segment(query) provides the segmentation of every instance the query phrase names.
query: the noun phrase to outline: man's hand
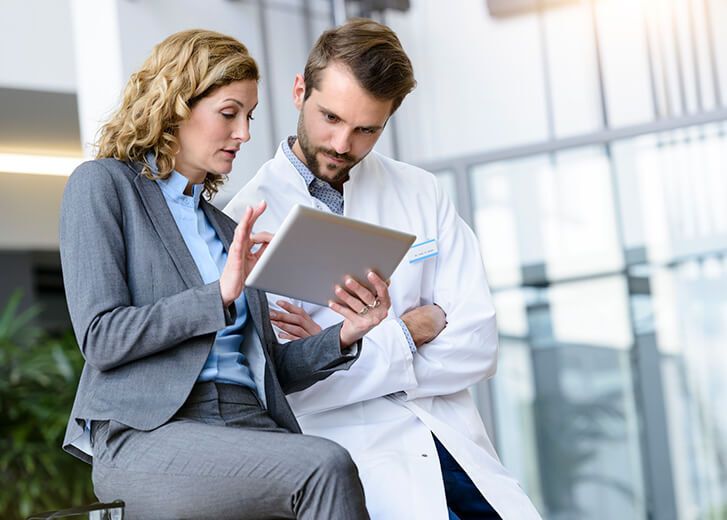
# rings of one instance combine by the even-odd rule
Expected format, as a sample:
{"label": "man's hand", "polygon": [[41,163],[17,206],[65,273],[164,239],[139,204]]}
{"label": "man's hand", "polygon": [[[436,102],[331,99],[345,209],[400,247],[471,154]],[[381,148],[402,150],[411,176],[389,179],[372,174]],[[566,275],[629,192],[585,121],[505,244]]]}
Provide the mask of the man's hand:
{"label": "man's hand", "polygon": [[446,315],[439,305],[425,305],[413,309],[400,317],[409,331],[416,346],[418,347],[435,339],[446,326]]}
{"label": "man's hand", "polygon": [[373,272],[368,272],[368,281],[374,286],[375,294],[349,276],[344,285],[336,285],[335,294],[341,303],[330,301],[328,305],[331,309],[344,317],[343,325],[340,331],[340,343],[342,349],[348,348],[361,338],[387,317],[391,302],[386,282]]}
{"label": "man's hand", "polygon": [[282,300],[275,303],[287,312],[270,311],[271,323],[283,331],[278,336],[283,339],[296,340],[314,335],[320,332],[321,328],[306,312],[303,308]]}

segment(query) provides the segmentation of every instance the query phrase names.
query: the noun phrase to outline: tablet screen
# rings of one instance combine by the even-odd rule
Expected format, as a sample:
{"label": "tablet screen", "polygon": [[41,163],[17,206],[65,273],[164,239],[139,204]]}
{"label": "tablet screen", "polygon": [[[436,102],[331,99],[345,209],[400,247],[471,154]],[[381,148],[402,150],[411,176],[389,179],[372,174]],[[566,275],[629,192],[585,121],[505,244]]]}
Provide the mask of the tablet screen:
{"label": "tablet screen", "polygon": [[371,289],[366,277],[368,271],[374,271],[384,279],[389,279],[415,240],[414,235],[299,205],[295,205],[291,210],[246,281],[246,285],[291,298],[327,306],[329,300],[335,299],[334,286],[343,283],[347,274]]}

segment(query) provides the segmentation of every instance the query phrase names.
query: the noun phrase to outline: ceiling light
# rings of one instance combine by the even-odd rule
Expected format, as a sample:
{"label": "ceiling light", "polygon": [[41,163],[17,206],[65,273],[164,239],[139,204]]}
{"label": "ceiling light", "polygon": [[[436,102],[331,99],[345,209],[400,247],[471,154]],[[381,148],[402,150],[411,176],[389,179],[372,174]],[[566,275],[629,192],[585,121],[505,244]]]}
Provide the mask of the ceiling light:
{"label": "ceiling light", "polygon": [[28,154],[0,153],[0,172],[11,173],[48,175],[69,176],[78,165],[85,160],[81,157],[67,156],[33,155]]}

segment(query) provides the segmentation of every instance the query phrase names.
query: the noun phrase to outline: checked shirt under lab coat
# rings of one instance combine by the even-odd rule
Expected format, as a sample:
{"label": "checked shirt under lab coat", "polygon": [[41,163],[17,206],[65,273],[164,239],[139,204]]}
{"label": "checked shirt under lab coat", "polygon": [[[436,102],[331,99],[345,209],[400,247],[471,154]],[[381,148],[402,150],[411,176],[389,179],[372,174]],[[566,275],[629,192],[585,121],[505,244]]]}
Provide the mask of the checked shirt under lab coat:
{"label": "checked shirt under lab coat", "polygon": [[[411,264],[406,256],[391,278],[390,293],[392,304],[388,318],[364,337],[360,358],[349,370],[337,373],[305,390],[288,396],[304,433],[330,438],[348,449],[357,465],[366,495],[367,506],[373,519],[448,519],[440,466],[431,433],[437,437],[472,479],[484,496],[505,520],[525,520],[541,518],[526,495],[500,462],[489,439],[468,388],[495,374],[497,350],[495,313],[476,237],[460,217],[432,174],[373,152],[350,171],[350,179],[344,185],[344,215],[416,235],[415,244],[435,240],[437,254]],[[253,179],[231,201],[224,211],[238,222],[246,207],[265,199],[269,207],[256,223],[255,230],[275,232],[295,203],[329,211],[325,205],[310,195],[304,180],[279,147],[273,159],[264,164]],[[412,353],[397,318],[412,308],[436,302],[446,312],[448,325],[436,339]],[[328,308],[293,300],[303,307],[322,328],[341,321],[342,317]],[[272,307],[280,297],[269,295]]]}

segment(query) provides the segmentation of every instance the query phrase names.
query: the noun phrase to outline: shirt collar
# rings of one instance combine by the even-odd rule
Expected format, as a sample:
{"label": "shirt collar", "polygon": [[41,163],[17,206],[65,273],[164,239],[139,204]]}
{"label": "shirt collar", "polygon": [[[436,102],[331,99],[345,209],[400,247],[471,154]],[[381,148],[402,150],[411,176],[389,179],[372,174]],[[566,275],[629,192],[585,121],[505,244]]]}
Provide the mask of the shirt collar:
{"label": "shirt collar", "polygon": [[[199,207],[202,192],[204,188],[204,184],[192,184],[192,196],[185,195],[184,192],[189,182],[187,178],[176,170],[173,170],[167,179],[163,179],[157,178],[156,181],[167,198],[172,201],[187,206],[193,205],[195,209]],[[146,153],[146,159],[154,174],[158,176],[158,171],[155,158],[152,152]]]}
{"label": "shirt collar", "polygon": [[297,138],[296,136],[290,136],[282,142],[282,146],[284,154],[304,180],[307,186],[310,188],[310,186],[316,178],[310,170],[295,154],[292,150],[292,148]]}

